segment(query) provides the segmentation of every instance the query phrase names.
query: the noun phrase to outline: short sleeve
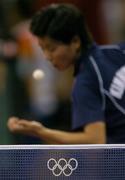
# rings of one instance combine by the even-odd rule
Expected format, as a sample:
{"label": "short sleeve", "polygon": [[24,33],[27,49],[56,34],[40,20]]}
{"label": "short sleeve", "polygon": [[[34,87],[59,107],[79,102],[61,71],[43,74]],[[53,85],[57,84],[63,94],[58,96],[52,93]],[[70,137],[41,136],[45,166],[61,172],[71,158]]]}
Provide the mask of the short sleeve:
{"label": "short sleeve", "polygon": [[74,85],[72,93],[72,102],[73,100],[72,107],[72,129],[76,129],[85,126],[86,124],[98,121],[104,121],[104,111],[102,107],[102,97],[99,86],[98,78],[92,66],[93,65],[88,64],[84,72],[80,73],[76,78],[74,82]]}

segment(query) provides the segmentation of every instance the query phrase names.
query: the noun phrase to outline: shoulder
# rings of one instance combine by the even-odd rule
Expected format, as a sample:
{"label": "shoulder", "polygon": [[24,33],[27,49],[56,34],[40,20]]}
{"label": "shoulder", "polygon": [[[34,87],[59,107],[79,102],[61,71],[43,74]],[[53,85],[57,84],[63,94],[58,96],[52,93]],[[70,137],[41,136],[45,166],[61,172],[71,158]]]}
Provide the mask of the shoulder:
{"label": "shoulder", "polygon": [[83,65],[82,68],[76,76],[75,81],[76,82],[75,85],[76,83],[78,89],[78,86],[81,90],[81,87],[85,87],[85,86],[89,87],[93,88],[91,87],[95,88],[97,86],[98,82],[97,72],[96,71],[94,66],[96,63],[93,59],[93,57],[91,56],[89,56],[86,61]]}
{"label": "shoulder", "polygon": [[121,43],[119,44],[115,44],[107,45],[103,45],[99,46],[99,47],[102,52],[102,53],[110,55],[116,54],[120,54],[125,55],[125,43]]}

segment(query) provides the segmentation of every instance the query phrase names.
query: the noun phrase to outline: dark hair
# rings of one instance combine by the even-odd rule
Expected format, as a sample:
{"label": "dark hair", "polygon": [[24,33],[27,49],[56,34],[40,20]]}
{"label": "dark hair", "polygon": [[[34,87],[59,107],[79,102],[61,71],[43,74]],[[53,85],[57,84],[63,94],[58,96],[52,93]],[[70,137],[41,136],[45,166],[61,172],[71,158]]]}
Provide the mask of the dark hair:
{"label": "dark hair", "polygon": [[79,36],[84,47],[85,48],[92,43],[92,40],[90,35],[87,29],[83,15],[76,7],[70,4],[52,4],[46,7],[45,7],[35,15],[32,19],[30,29],[33,34],[39,37],[44,37],[46,36],[56,40],[59,41],[64,42],[62,43],[68,44],[70,43],[74,36]]}

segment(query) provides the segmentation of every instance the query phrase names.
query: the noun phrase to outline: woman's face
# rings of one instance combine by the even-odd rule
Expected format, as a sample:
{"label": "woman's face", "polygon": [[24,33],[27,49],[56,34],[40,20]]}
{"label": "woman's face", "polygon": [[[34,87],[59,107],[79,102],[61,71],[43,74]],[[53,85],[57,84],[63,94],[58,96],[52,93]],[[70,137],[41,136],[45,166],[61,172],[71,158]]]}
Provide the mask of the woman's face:
{"label": "woman's face", "polygon": [[70,44],[65,44],[54,40],[47,37],[43,37],[45,38],[39,38],[38,40],[39,44],[42,49],[44,54],[48,61],[49,60],[53,65],[53,66],[60,70],[64,70],[71,66],[75,61],[78,57],[80,52],[80,45],[81,45],[80,41],[78,37],[76,37],[72,40]]}

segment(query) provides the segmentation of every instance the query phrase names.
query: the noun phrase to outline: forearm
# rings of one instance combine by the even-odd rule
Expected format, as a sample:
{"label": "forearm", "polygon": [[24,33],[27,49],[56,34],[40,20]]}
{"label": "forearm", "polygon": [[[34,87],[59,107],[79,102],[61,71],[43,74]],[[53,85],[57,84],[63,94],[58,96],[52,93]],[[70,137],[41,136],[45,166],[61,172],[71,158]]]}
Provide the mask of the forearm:
{"label": "forearm", "polygon": [[35,121],[31,121],[23,120],[19,121],[19,119],[14,117],[10,119],[8,123],[8,126],[12,132],[14,132],[35,136],[47,142],[51,142],[53,144],[104,144],[106,141],[106,131],[105,122],[101,121],[99,121],[92,123],[87,124],[89,125],[84,126],[84,131],[78,132],[68,132],[57,130],[47,128],[40,123]]}
{"label": "forearm", "polygon": [[105,143],[102,141],[98,138],[96,138],[93,136],[83,132],[68,132],[56,130],[45,128],[43,132],[43,130],[38,132],[38,137],[42,139],[47,142],[53,142],[53,144],[92,144]]}

